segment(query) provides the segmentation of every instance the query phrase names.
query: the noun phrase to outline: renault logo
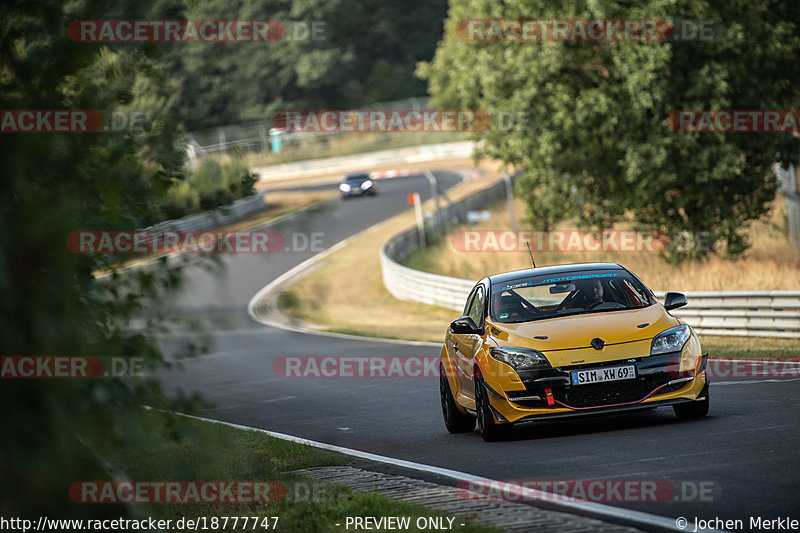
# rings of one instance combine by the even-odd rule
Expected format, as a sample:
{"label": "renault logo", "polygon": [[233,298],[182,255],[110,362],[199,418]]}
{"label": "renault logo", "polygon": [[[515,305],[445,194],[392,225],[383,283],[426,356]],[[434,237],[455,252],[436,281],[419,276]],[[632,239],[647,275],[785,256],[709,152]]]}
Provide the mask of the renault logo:
{"label": "renault logo", "polygon": [[605,343],[605,341],[598,337],[596,337],[591,340],[591,344],[594,349],[599,351],[600,350],[604,347]]}

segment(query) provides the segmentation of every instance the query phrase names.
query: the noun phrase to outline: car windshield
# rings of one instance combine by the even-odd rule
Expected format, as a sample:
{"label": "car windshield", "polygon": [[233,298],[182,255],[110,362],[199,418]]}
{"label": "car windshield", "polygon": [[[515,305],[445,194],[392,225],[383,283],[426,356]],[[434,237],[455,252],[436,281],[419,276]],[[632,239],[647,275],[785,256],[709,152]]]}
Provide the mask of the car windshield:
{"label": "car windshield", "polygon": [[574,272],[558,275],[534,276],[507,281],[492,286],[492,294],[490,306],[490,315],[493,320],[503,323],[515,323],[578,314],[607,312],[646,307],[654,302],[646,288],[634,277],[626,271],[605,271]]}
{"label": "car windshield", "polygon": [[369,178],[369,176],[365,174],[361,175],[354,175],[348,176],[346,177],[346,181],[361,181],[365,180]]}

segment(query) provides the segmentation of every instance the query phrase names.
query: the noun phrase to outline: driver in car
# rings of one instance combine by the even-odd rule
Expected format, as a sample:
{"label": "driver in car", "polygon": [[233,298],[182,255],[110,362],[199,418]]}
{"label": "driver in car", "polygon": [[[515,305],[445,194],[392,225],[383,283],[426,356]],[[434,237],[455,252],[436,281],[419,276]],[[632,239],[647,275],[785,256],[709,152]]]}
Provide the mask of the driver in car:
{"label": "driver in car", "polygon": [[585,298],[585,307],[592,307],[603,302],[603,295],[604,293],[603,286],[600,279],[595,279],[588,282],[588,287],[584,288],[583,291]]}
{"label": "driver in car", "polygon": [[572,298],[567,301],[563,308],[568,309],[572,309],[581,308],[590,309],[603,302],[604,289],[600,279],[593,279],[591,280],[584,280],[576,281],[577,289],[573,294]]}

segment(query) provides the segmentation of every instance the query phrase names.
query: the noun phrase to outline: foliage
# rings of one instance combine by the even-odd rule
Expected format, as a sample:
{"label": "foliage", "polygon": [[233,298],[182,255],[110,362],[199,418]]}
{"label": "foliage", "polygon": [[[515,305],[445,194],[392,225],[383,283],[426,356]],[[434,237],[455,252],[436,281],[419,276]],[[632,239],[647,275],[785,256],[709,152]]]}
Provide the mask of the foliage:
{"label": "foliage", "polygon": [[[425,84],[413,76],[416,62],[431,58],[442,33],[442,21],[445,14],[445,1],[348,0],[208,0],[201,2],[185,0],[184,5],[173,1],[173,9],[187,19],[262,20],[279,20],[287,27],[287,36],[280,40],[266,43],[176,43],[168,45],[163,61],[170,76],[181,81],[181,101],[188,129],[271,118],[279,109],[345,109],[370,103],[425,95]],[[314,23],[319,31],[319,39],[296,39],[295,35],[303,37],[304,25],[311,31]]]}
{"label": "foliage", "polygon": [[254,193],[254,186],[256,178],[239,158],[227,163],[223,163],[212,157],[202,159],[198,168],[182,180],[177,180],[167,191],[162,210],[165,218],[170,219],[178,218],[194,212],[205,211],[228,205],[234,201]]}
{"label": "foliage", "polygon": [[[542,0],[511,0],[500,4],[487,0],[452,0],[444,38],[432,62],[420,66],[418,73],[426,79],[437,106],[526,113],[530,120],[516,129],[491,128],[477,136],[485,141],[484,152],[526,172],[517,189],[527,203],[531,225],[544,229],[563,219],[577,216],[586,227],[602,228],[627,218],[640,227],[669,233],[709,231],[717,249],[736,255],[748,246],[741,233],[744,222],[763,216],[776,191],[771,169],[774,162],[791,160],[798,153],[798,139],[786,133],[672,133],[665,118],[674,110],[735,109],[794,109],[800,97],[800,87],[794,74],[800,57],[800,11],[795,3],[782,1],[649,0],[644,2],[593,1],[558,5]],[[717,21],[722,30],[711,40],[652,42],[476,42],[461,40],[456,31],[459,20],[476,18],[601,19],[701,19]],[[702,255],[700,247],[688,247],[680,257]]]}
{"label": "foliage", "polygon": [[[144,16],[135,5],[79,1],[64,3],[11,1],[0,6],[0,110],[46,110],[75,109],[142,113],[146,120],[141,127],[86,133],[1,133],[0,152],[3,163],[3,193],[0,197],[0,325],[0,355],[42,356],[84,355],[144,359],[147,369],[163,365],[162,355],[147,331],[131,329],[130,319],[147,303],[176,287],[180,278],[176,269],[159,267],[96,279],[97,270],[114,271],[119,258],[71,253],[65,242],[71,231],[135,229],[158,220],[159,201],[170,184],[182,175],[183,153],[178,144],[179,125],[174,89],[152,59],[153,48],[132,46],[112,48],[70,41],[65,20]],[[113,427],[125,428],[114,435],[117,440],[143,430],[135,421],[143,403],[166,405],[157,382],[144,379],[80,379],[2,380],[0,402],[7,407],[0,437],[0,515],[13,516],[57,515],[63,513],[70,483],[80,479],[104,479],[116,474],[108,460],[107,432]],[[119,516],[125,510],[87,506],[69,517],[92,515]]]}

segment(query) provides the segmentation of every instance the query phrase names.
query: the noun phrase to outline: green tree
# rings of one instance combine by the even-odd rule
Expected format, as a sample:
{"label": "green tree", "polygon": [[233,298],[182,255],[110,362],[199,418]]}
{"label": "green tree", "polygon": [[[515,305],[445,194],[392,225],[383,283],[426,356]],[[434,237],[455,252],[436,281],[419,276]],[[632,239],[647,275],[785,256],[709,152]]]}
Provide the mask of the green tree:
{"label": "green tree", "polygon": [[[730,254],[738,254],[748,246],[742,234],[743,224],[764,214],[775,193],[771,164],[797,152],[798,138],[786,133],[674,133],[665,120],[674,110],[731,109],[793,109],[800,98],[796,65],[800,62],[800,5],[780,0],[689,1],[650,0],[633,4],[615,1],[574,2],[558,6],[543,0],[512,0],[498,4],[489,0],[452,0],[443,40],[432,63],[420,65],[419,74],[428,79],[430,91],[437,106],[526,114],[531,119],[515,129],[492,128],[478,135],[485,141],[483,152],[526,172],[517,189],[527,203],[531,225],[546,228],[565,218],[576,217],[586,226],[601,229],[626,218],[641,227],[676,232],[710,232],[710,240]],[[682,19],[715,21],[719,30],[712,40],[649,42],[483,42],[462,40],[457,31],[459,20],[492,18],[585,19]],[[703,254],[701,247],[691,247],[677,256]]]}
{"label": "green tree", "polygon": [[[285,24],[288,34],[281,40],[265,43],[170,43],[162,60],[171,77],[180,80],[182,109],[189,129],[271,118],[280,109],[303,109],[348,108],[370,103],[425,95],[425,83],[413,77],[417,62],[431,58],[443,31],[442,23],[445,13],[445,0],[397,2],[393,0],[362,1],[357,0],[210,0],[191,2],[187,0],[181,12],[186,19],[277,20]],[[296,34],[302,36],[303,23],[311,30],[316,26],[320,39],[295,39]]]}
{"label": "green tree", "polygon": [[[116,274],[119,258],[74,254],[66,247],[67,237],[73,231],[92,229],[112,230],[141,228],[157,221],[160,199],[172,182],[182,176],[183,153],[177,139],[181,128],[173,88],[151,58],[156,49],[132,45],[115,47],[73,42],[67,37],[67,23],[79,19],[143,17],[143,10],[98,2],[15,2],[5,2],[0,9],[0,108],[4,110],[96,110],[105,114],[137,112],[146,119],[123,129],[84,133],[0,133],[0,158],[3,162],[0,212],[0,356],[47,356],[74,355],[143,357],[148,367],[162,364],[162,357],[154,342],[130,326],[130,319],[147,303],[177,285],[179,277],[173,268],[140,269],[123,276]],[[111,446],[143,430],[137,423],[142,403],[166,405],[156,382],[113,378],[90,380],[67,379],[1,380],[0,403],[6,406],[0,440],[0,516],[48,515],[75,518],[88,515],[119,516],[127,511],[111,507],[69,506],[68,487],[75,480],[105,479],[117,474],[105,458]],[[94,275],[100,269],[113,273],[102,280]]]}

